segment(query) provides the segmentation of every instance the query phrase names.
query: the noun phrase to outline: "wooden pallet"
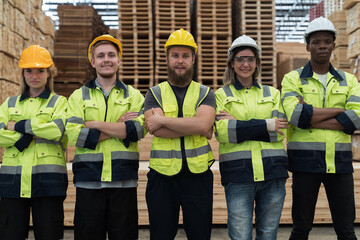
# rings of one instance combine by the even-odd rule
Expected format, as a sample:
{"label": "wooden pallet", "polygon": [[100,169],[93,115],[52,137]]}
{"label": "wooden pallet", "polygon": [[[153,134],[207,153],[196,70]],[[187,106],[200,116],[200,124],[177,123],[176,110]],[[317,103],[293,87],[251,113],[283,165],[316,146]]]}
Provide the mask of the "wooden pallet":
{"label": "wooden pallet", "polygon": [[349,35],[348,42],[348,46],[347,57],[350,58],[356,58],[359,54],[360,56],[360,29],[358,29]]}
{"label": "wooden pallet", "polygon": [[231,44],[232,38],[231,11],[231,0],[222,1],[220,0],[213,0],[209,1],[205,0],[198,0],[196,8],[197,10],[197,39],[199,56],[198,54],[198,82],[210,87],[215,91],[222,86],[222,77],[225,70],[228,56],[227,51]]}
{"label": "wooden pallet", "polygon": [[155,2],[154,10],[155,22],[155,37],[154,41],[156,58],[155,59],[155,85],[164,81],[167,81],[168,77],[167,71],[166,56],[164,46],[169,37],[171,33],[182,28],[187,31],[191,32],[190,9],[190,0],[160,0]]}
{"label": "wooden pallet", "polygon": [[119,1],[118,6],[119,24],[118,37],[122,44],[123,48],[123,52],[119,69],[119,79],[125,83],[131,85],[135,88],[140,90],[144,95],[149,87],[153,86],[154,72],[154,65],[153,60],[154,56],[153,49],[153,39],[152,6],[150,0],[134,0],[136,1],[127,0],[125,1]]}
{"label": "wooden pallet", "polygon": [[67,97],[76,89],[82,86],[86,82],[93,79],[95,76],[95,72],[88,60],[88,47],[91,41],[96,37],[108,32],[108,28],[103,22],[93,7],[85,5],[79,5],[75,6],[71,4],[60,4],[57,9],[59,18],[59,30],[56,31],[55,36],[55,47],[54,62],[57,67],[58,73],[54,80],[54,87],[56,92]]}

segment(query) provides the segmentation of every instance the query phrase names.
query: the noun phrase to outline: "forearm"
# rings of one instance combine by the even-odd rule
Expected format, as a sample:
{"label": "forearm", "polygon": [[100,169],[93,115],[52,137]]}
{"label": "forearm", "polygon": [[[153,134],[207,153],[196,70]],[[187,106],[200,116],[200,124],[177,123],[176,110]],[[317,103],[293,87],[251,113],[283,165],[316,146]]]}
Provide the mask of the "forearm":
{"label": "forearm", "polygon": [[[126,137],[126,127],[125,123],[121,122],[114,123],[98,121],[92,121],[88,122],[88,121],[84,124],[89,128],[91,128],[96,129],[100,131],[104,134],[108,136],[108,138],[112,137],[116,138],[125,139]],[[106,140],[102,138],[104,137],[100,137],[100,140]]]}
{"label": "forearm", "polygon": [[176,118],[164,117],[161,125],[170,130],[180,133],[184,136],[195,135],[203,135],[205,136],[206,134],[212,126],[212,124],[209,124],[203,121],[205,120],[197,117],[180,118]]}
{"label": "forearm", "polygon": [[[337,108],[313,108],[313,115],[311,119],[311,124],[312,126],[315,124],[324,122],[325,120],[329,120],[335,117],[339,114],[345,111],[345,109]],[[335,118],[334,120],[336,121]]]}
{"label": "forearm", "polygon": [[169,129],[165,127],[163,127],[153,132],[153,135],[157,137],[166,138],[177,138],[185,136],[185,135],[179,132]]}
{"label": "forearm", "polygon": [[311,125],[311,128],[323,129],[332,130],[344,130],[344,129],[343,125],[338,122],[335,118],[331,118]]}

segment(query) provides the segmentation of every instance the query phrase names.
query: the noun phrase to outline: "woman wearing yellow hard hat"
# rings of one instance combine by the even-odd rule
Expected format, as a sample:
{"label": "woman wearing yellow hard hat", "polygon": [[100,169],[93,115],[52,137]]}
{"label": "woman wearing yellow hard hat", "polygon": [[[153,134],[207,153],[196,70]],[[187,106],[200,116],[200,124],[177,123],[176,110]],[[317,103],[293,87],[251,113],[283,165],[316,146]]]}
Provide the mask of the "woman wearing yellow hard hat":
{"label": "woman wearing yellow hard hat", "polygon": [[64,127],[66,116],[67,101],[65,97],[56,95],[53,90],[53,80],[51,70],[53,63],[50,54],[46,49],[34,44],[22,51],[18,67],[22,68],[21,81],[21,95],[8,97],[0,107],[0,146],[5,148],[0,171],[0,239],[5,240],[28,239],[30,212],[31,208],[35,240],[63,239],[63,221],[64,217],[63,202],[66,196],[67,184],[68,184],[66,163],[64,155],[67,139],[64,133]]}

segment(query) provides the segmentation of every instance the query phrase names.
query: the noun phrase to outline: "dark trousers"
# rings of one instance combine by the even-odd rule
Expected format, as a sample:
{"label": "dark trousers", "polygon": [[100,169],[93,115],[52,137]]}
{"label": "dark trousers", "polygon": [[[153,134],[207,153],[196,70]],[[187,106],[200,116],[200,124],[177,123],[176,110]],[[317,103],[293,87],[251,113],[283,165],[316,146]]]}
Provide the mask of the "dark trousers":
{"label": "dark trousers", "polygon": [[115,188],[93,189],[76,188],[76,199],[74,223],[74,232],[75,240],[105,240],[107,231],[109,240],[133,240],[138,239],[138,221],[137,198],[137,188]]}
{"label": "dark trousers", "polygon": [[45,197],[25,199],[26,198],[1,198],[0,203],[0,240],[23,240],[28,238],[30,215],[30,208],[32,212],[34,234],[36,240],[54,240],[63,239],[64,218],[63,203],[65,197]]}
{"label": "dark trousers", "polygon": [[185,232],[189,240],[209,240],[211,235],[212,219],[213,187],[213,175],[211,169],[201,174],[191,174],[188,170],[184,170],[177,175],[169,177],[158,173],[151,169],[147,175],[148,181],[146,191],[146,200],[149,212],[150,232],[150,239],[157,240],[170,240],[174,239],[177,233],[179,218],[179,211],[181,205],[183,216],[183,223]]}
{"label": "dark trousers", "polygon": [[334,228],[338,238],[338,240],[353,240],[357,239],[354,230],[355,212],[354,189],[353,177],[352,173],[346,174],[333,174],[311,173],[305,173],[293,172],[293,183],[292,187],[293,193],[293,204],[292,209],[293,227],[290,240],[303,240],[308,239],[309,232],[311,231],[314,218],[315,208],[321,183],[324,185],[331,213]]}

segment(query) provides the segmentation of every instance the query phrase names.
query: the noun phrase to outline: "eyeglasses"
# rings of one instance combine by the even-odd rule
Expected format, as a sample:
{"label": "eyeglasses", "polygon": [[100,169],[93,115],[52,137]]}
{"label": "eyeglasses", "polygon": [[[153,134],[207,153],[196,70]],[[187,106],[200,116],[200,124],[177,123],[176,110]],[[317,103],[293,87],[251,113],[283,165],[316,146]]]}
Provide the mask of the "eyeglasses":
{"label": "eyeglasses", "polygon": [[249,64],[251,64],[255,63],[256,59],[256,57],[252,56],[237,56],[239,57],[234,57],[236,63],[241,64],[245,64],[246,61]]}

